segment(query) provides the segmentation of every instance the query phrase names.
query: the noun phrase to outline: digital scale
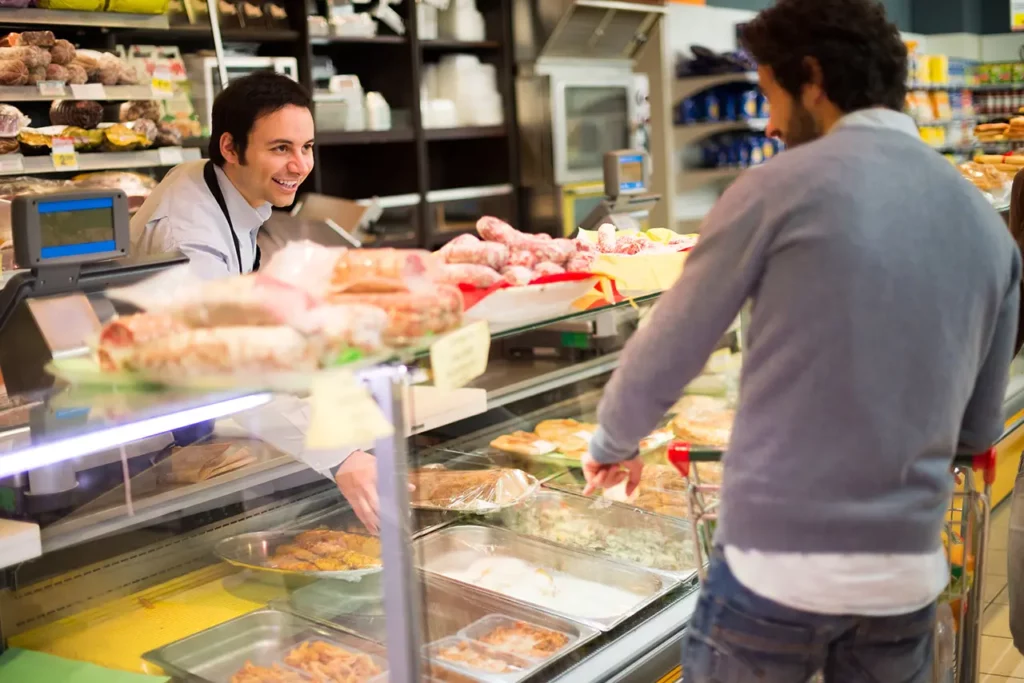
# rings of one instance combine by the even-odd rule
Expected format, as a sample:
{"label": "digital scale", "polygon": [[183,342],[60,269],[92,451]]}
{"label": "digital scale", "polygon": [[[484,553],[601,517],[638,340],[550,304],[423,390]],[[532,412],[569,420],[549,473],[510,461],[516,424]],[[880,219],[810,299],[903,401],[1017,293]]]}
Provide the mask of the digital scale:
{"label": "digital scale", "polygon": [[579,224],[579,228],[592,231],[607,223],[614,224],[619,230],[639,230],[653,208],[661,200],[661,195],[649,192],[651,162],[648,154],[640,150],[618,150],[605,153],[603,163],[604,196],[597,205]]}
{"label": "digital scale", "polygon": [[128,200],[121,190],[95,190],[62,192],[18,196],[11,203],[11,220],[15,259],[21,270],[13,275],[0,292],[0,366],[9,394],[25,393],[50,387],[54,379],[43,369],[52,359],[86,352],[88,341],[115,312],[113,304],[101,294],[107,288],[132,284],[171,266],[188,262],[180,252],[135,260],[128,256],[130,242]]}

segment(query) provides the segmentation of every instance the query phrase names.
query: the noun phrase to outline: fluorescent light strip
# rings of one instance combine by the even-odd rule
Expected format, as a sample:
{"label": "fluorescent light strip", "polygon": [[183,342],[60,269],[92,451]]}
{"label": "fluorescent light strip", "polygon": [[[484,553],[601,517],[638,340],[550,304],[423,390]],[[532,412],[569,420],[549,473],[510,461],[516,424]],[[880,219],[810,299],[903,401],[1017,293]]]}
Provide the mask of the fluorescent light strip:
{"label": "fluorescent light strip", "polygon": [[145,419],[133,423],[115,426],[96,432],[36,445],[14,453],[0,457],[0,478],[65,461],[73,458],[96,453],[183,427],[233,414],[269,403],[272,397],[268,392],[226,400],[181,411],[173,414]]}

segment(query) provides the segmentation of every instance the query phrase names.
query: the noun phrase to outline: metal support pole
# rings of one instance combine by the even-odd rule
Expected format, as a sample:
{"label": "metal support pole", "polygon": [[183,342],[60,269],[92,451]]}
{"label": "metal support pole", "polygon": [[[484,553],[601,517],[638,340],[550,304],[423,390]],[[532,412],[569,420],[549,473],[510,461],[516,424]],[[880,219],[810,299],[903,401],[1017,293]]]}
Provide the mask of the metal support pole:
{"label": "metal support pole", "polygon": [[219,24],[219,16],[217,0],[207,0],[208,11],[210,19],[215,53],[221,85],[221,89],[227,88],[228,83],[223,44]]}
{"label": "metal support pole", "polygon": [[385,416],[394,426],[394,436],[376,441],[374,452],[377,461],[381,548],[383,567],[383,593],[386,623],[388,674],[389,683],[420,683],[421,594],[418,576],[413,569],[407,463],[405,415],[403,409],[404,390],[408,379],[406,367],[398,366],[374,369],[361,374]]}

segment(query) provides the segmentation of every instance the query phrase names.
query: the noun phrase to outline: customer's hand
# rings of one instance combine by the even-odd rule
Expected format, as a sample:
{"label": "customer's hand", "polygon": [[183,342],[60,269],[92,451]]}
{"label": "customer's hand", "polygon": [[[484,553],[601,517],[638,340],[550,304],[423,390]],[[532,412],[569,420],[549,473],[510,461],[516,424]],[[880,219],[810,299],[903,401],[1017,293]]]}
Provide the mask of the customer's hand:
{"label": "customer's hand", "polygon": [[626,496],[632,495],[639,484],[643,469],[643,461],[638,458],[611,465],[604,465],[594,460],[590,454],[586,453],[581,459],[586,485],[584,489],[584,495],[590,495],[599,489],[607,489],[626,481]]}
{"label": "customer's hand", "polygon": [[338,469],[335,475],[336,485],[352,507],[354,512],[370,533],[375,534],[379,533],[379,503],[377,487],[377,460],[372,454],[357,450],[351,453]]}

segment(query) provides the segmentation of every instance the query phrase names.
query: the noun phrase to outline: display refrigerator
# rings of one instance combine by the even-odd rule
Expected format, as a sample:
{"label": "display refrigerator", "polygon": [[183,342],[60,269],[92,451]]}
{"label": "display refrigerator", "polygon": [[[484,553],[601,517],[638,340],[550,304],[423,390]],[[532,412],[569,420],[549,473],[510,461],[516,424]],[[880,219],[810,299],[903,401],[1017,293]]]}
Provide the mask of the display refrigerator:
{"label": "display refrigerator", "polygon": [[[677,681],[682,639],[699,590],[685,484],[665,456],[673,437],[716,439],[724,424],[693,417],[719,409],[716,419],[731,416],[742,358],[742,325],[729,330],[704,372],[642,446],[646,474],[638,492],[628,496],[620,488],[585,497],[578,461],[595,426],[598,403],[625,345],[659,297],[651,296],[492,329],[486,373],[453,390],[431,385],[429,350],[418,350],[352,371],[392,429],[357,447],[374,452],[370,478],[334,469],[338,453],[310,448],[310,429],[366,419],[361,407],[343,400],[314,403],[304,394],[68,383],[7,399],[0,417],[0,557],[5,565],[0,601],[4,666],[27,682],[74,670],[86,680],[117,680],[127,672],[163,680],[244,683],[251,681]],[[1019,408],[1019,381],[1012,382],[1007,403],[1008,428]],[[363,503],[379,495],[375,518]]]}

